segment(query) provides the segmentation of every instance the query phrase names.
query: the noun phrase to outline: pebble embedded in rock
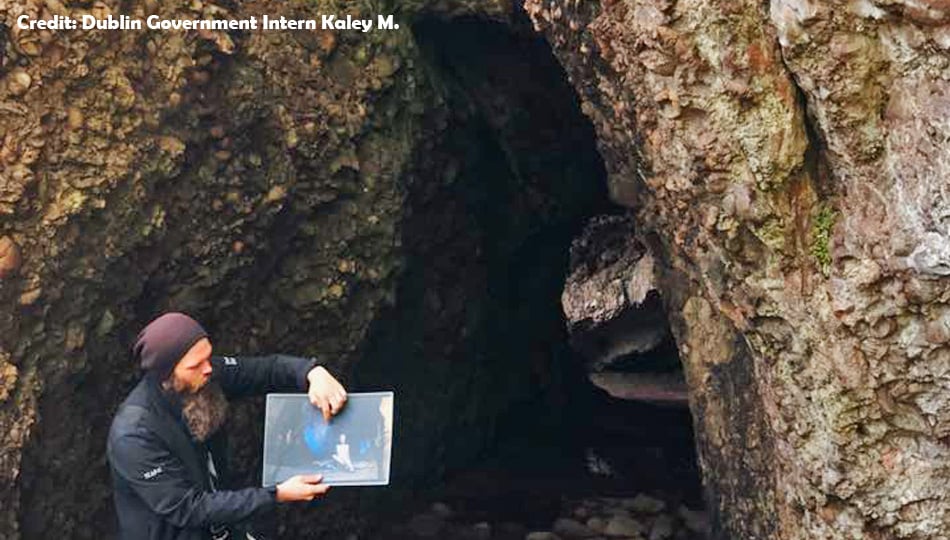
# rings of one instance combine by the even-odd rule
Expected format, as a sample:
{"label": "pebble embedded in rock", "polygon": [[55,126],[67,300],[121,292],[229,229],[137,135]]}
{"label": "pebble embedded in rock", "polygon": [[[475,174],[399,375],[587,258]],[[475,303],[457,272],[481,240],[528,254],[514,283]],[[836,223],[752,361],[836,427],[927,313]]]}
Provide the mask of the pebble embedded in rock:
{"label": "pebble embedded in rock", "polygon": [[634,519],[623,515],[617,515],[611,518],[603,532],[606,536],[633,537],[640,536],[643,531],[643,527],[641,523]]}
{"label": "pebble embedded in rock", "polygon": [[115,326],[115,317],[108,308],[102,314],[96,327],[96,335],[101,338],[110,333]]}
{"label": "pebble embedded in rock", "polygon": [[0,358],[0,403],[5,402],[15,388],[18,377],[18,370],[16,366],[7,362],[2,355]]}
{"label": "pebble embedded in rock", "polygon": [[84,118],[82,111],[76,107],[70,107],[67,111],[67,126],[71,129],[75,130],[80,128],[83,126]]}
{"label": "pebble embedded in rock", "polygon": [[939,319],[928,324],[926,328],[925,335],[928,342],[935,345],[940,345],[950,341],[950,315],[945,315]]}
{"label": "pebble embedded in rock", "polygon": [[328,31],[326,32],[322,32],[319,39],[320,47],[324,54],[328,54],[332,52],[335,48],[336,44],[336,37],[332,31]]}
{"label": "pebble embedded in rock", "polygon": [[16,68],[9,73],[7,82],[7,86],[11,94],[15,96],[20,96],[26,93],[32,83],[32,78],[26,71],[21,68]]}
{"label": "pebble embedded in rock", "polygon": [[7,236],[3,236],[0,240],[0,279],[4,279],[14,274],[20,267],[22,263],[22,259],[19,246],[15,243],[11,237]]}
{"label": "pebble embedded in rock", "polygon": [[282,200],[286,198],[287,192],[286,188],[280,185],[276,185],[270,189],[264,199],[266,203],[270,203]]}
{"label": "pebble embedded in rock", "polygon": [[20,296],[18,301],[21,306],[30,306],[34,304],[39,298],[42,293],[42,287],[36,287],[23,292]]}
{"label": "pebble embedded in rock", "polygon": [[558,518],[552,526],[552,531],[560,536],[568,538],[588,538],[595,535],[595,532],[583,524],[575,520],[568,518]]}

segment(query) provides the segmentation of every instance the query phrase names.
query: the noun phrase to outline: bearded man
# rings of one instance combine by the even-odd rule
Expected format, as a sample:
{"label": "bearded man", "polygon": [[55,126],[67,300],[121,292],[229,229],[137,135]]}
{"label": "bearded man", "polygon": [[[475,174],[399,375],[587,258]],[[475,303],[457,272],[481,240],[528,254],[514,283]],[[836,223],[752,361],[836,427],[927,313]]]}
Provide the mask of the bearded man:
{"label": "bearded man", "polygon": [[227,399],[271,392],[307,391],[311,402],[328,418],[339,412],[346,402],[346,392],[339,382],[314,360],[283,355],[260,357],[213,357],[211,342],[202,326],[184,313],[166,313],[148,324],[138,335],[131,354],[146,374],[118,409],[108,436],[107,455],[112,473],[119,539],[180,540],[254,539],[246,524],[271,510],[276,503],[313,500],[329,490],[319,475],[299,475],[270,488],[221,489],[225,439],[219,429],[226,419]]}

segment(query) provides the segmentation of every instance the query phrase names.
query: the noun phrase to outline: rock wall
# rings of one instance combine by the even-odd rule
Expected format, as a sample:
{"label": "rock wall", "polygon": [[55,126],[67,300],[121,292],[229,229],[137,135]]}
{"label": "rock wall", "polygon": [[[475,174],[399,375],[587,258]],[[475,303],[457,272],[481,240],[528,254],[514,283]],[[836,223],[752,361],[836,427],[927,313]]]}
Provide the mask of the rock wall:
{"label": "rock wall", "polygon": [[554,47],[596,128],[614,200],[636,209],[644,239],[661,261],[661,286],[686,371],[708,497],[715,515],[715,537],[748,539],[837,538],[947,538],[950,507],[944,488],[950,475],[948,388],[948,259],[947,185],[950,7],[945,2],[688,0],[570,1],[526,0],[525,9]]}
{"label": "rock wall", "polygon": [[[3,347],[10,366],[2,418],[4,537],[17,530],[17,512],[27,538],[66,533],[77,538],[100,536],[103,525],[112,522],[102,444],[110,415],[136,376],[125,349],[139,326],[163,308],[187,310],[209,325],[219,352],[283,350],[324,356],[340,372],[381,306],[390,300],[399,266],[395,239],[404,194],[399,182],[415,149],[425,139],[424,112],[403,107],[429,88],[412,89],[410,70],[398,71],[412,37],[393,33],[377,43],[349,40],[330,33],[257,33],[236,42],[225,33],[193,34],[82,31],[36,35],[12,29],[16,15],[81,11],[49,3],[8,3],[0,9],[8,33],[4,104],[5,149],[3,234],[13,239],[23,256],[16,276],[4,281]],[[221,17],[232,14],[213,5],[140,3],[125,14],[157,13],[167,17]],[[245,13],[272,11],[275,5],[248,2]],[[306,14],[315,7],[301,3],[281,10]],[[119,5],[95,4],[95,11],[118,13]],[[16,89],[11,82],[30,79],[29,85]]]}
{"label": "rock wall", "polygon": [[[544,387],[531,377],[552,377],[562,359],[541,349],[562,340],[563,324],[556,308],[534,322],[531,302],[556,295],[566,267],[566,248],[575,227],[604,200],[603,175],[591,133],[550,53],[541,80],[556,73],[558,102],[536,100],[537,86],[511,85],[493,110],[451,82],[417,44],[409,23],[399,31],[370,33],[288,32],[27,32],[14,29],[17,15],[158,14],[166,18],[218,18],[278,13],[297,18],[315,18],[320,11],[359,15],[369,5],[257,1],[218,5],[202,2],[0,2],[0,298],[7,307],[0,317],[0,537],[107,537],[114,521],[103,447],[112,412],[138,377],[126,349],[140,327],[161,310],[189,311],[208,327],[218,353],[285,352],[320,356],[346,383],[395,387],[401,396],[402,432],[415,435],[397,476],[403,483],[467,459],[491,438],[493,420],[511,401]],[[233,447],[245,484],[256,480],[260,403],[240,408],[231,428],[241,434]],[[315,537],[358,520],[354,512],[336,522],[330,509],[320,514],[295,512],[283,522],[289,537]],[[533,268],[546,272],[513,319],[493,317],[509,311],[505,294],[528,280]],[[486,337],[503,328],[513,347],[507,354]],[[427,6],[421,2],[394,9],[405,23]],[[471,394],[506,373],[511,375],[500,391]],[[465,3],[432,7],[438,14],[467,12]],[[540,237],[550,242],[531,259],[529,239]],[[550,139],[524,137],[539,122]],[[508,270],[525,256],[539,266]],[[526,320],[533,330],[511,333]],[[427,373],[429,386],[413,385]],[[495,14],[501,5],[481,8]]]}

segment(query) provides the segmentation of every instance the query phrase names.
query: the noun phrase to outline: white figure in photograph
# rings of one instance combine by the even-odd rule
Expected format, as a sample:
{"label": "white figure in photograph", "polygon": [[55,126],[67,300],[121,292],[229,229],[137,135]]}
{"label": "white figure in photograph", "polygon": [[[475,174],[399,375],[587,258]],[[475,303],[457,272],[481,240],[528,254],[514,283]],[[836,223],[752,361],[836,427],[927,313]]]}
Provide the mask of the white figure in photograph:
{"label": "white figure in photograph", "polygon": [[349,445],[346,442],[346,435],[341,433],[339,439],[340,443],[336,445],[336,453],[331,457],[336,461],[346,468],[347,470],[351,472],[355,470],[355,468],[351,461]]}

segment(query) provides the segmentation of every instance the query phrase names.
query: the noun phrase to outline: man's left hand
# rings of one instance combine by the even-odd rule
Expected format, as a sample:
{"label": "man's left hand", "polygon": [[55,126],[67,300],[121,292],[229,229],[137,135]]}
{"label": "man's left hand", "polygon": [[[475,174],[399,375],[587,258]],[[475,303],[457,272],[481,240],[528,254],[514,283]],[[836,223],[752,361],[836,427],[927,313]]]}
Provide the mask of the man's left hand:
{"label": "man's left hand", "polygon": [[311,403],[322,410],[325,421],[329,421],[330,417],[340,412],[347,400],[347,395],[343,386],[322,366],[318,366],[310,370],[307,376],[309,383],[308,396]]}

